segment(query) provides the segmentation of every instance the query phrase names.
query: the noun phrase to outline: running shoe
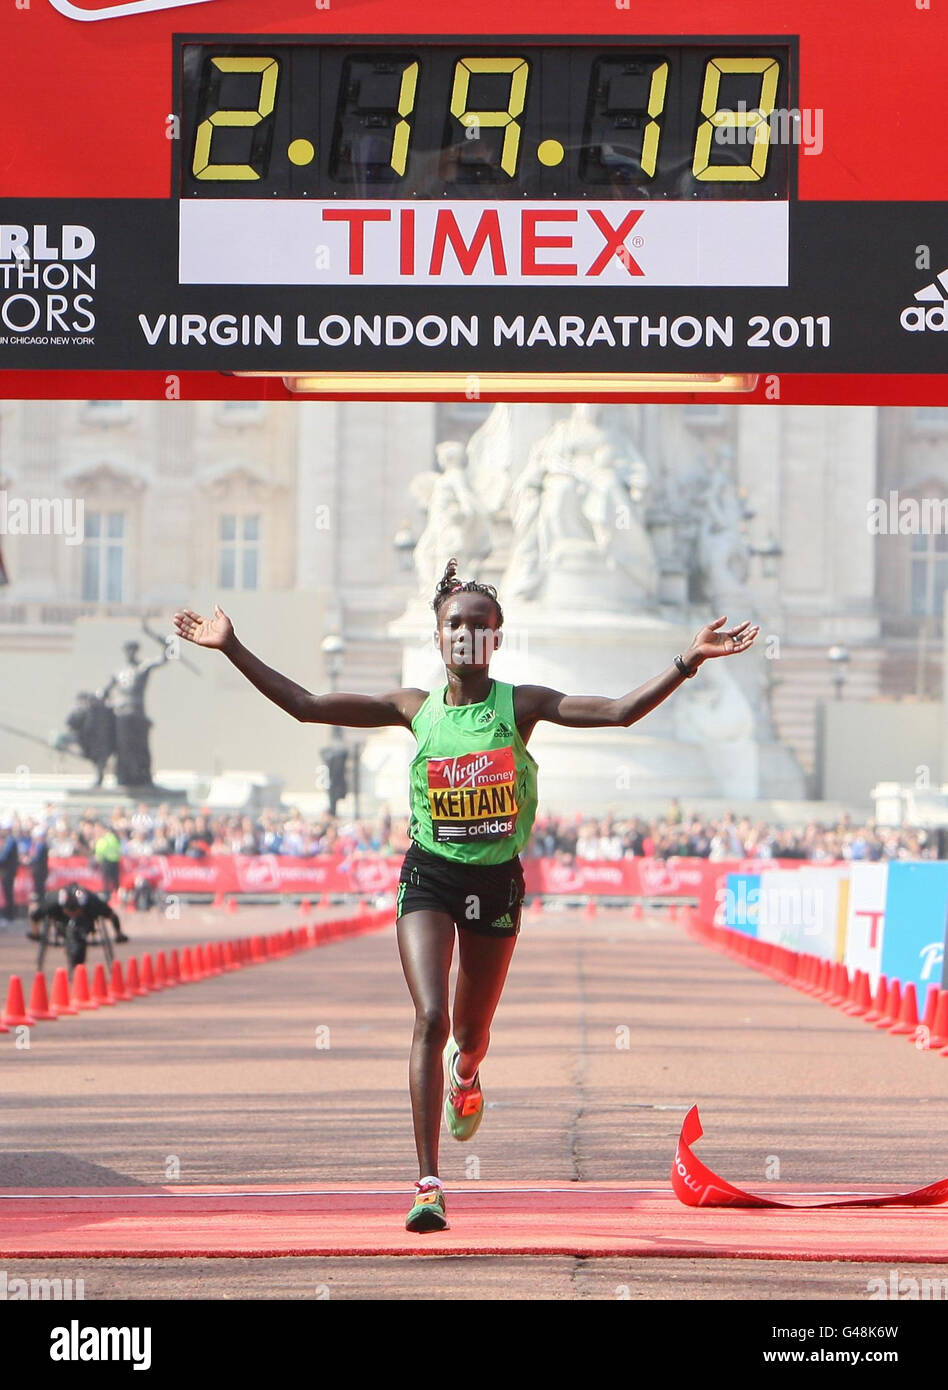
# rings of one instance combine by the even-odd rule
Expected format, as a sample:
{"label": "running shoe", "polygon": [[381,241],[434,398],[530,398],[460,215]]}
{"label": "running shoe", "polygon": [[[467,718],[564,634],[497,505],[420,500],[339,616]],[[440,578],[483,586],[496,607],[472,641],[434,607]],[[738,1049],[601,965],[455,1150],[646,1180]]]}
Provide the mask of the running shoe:
{"label": "running shoe", "polygon": [[478,1071],[471,1086],[464,1089],[459,1085],[455,1069],[460,1051],[452,1036],[446,1045],[444,1055],[448,1070],[448,1091],[444,1106],[444,1114],[451,1136],[462,1143],[472,1138],[481,1123],[484,1107]]}
{"label": "running shoe", "polygon": [[406,1229],[415,1232],[427,1232],[446,1229],[447,1224],[443,1189],[434,1184],[415,1181],[416,1193],[414,1203],[406,1219]]}

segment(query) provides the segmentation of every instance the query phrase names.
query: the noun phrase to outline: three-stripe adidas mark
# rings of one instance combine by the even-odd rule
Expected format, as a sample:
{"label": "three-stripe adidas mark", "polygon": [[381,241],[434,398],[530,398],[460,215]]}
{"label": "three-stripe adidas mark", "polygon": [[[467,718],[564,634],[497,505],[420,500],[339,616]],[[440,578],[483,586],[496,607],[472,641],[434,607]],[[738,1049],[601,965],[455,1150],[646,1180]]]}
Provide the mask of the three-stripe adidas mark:
{"label": "three-stripe adidas mark", "polygon": [[901,313],[900,322],[903,329],[910,332],[935,331],[948,332],[948,266],[932,282],[916,292],[914,296],[916,303],[906,306]]}

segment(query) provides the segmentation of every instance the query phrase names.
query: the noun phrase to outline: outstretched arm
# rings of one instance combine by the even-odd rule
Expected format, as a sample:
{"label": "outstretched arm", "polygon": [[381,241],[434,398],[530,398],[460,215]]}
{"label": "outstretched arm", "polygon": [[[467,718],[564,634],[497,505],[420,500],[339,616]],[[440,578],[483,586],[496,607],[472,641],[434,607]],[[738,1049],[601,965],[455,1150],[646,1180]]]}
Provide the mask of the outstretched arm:
{"label": "outstretched arm", "polygon": [[[665,671],[622,697],[571,695],[547,687],[523,685],[516,686],[516,713],[518,726],[522,729],[542,720],[570,727],[604,727],[629,726],[644,717],[661,703],[688,678],[672,663]],[[713,657],[734,655],[750,648],[760,628],[748,620],[730,629],[722,630],[726,616],[719,618],[701,630],[681,657],[684,663],[691,671]]]}
{"label": "outstretched arm", "polygon": [[198,645],[221,650],[238,670],[265,696],[300,722],[315,722],[356,727],[409,726],[428,692],[404,688],[377,696],[338,692],[316,695],[286,676],[265,664],[237,639],[231,621],[220,607],[216,605],[214,616],[206,620],[191,610],[182,610],[174,615],[174,626],[180,636]]}

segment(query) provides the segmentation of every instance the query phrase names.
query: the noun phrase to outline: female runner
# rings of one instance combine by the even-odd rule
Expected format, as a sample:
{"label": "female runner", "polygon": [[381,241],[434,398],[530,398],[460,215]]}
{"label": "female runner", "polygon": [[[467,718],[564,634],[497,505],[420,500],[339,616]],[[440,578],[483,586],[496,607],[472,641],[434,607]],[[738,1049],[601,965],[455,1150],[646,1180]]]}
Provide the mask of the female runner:
{"label": "female runner", "polygon": [[[398,949],[416,1014],[408,1075],[420,1176],[405,1226],[412,1231],[434,1231],[446,1227],[444,1189],[437,1172],[445,1063],[449,1082],[443,1113],[452,1137],[465,1142],[477,1131],[485,1108],[478,1070],[488,1050],[490,1029],[519,931],[525,880],[519,854],[529,836],[537,808],[537,764],[525,746],[536,723],[542,720],[574,728],[630,726],[660,704],[707,660],[748,650],[760,629],[747,621],[724,631],[724,615],[705,627],[660,675],[622,697],[571,695],[544,686],[512,685],[489,677],[489,661],[502,639],[503,614],[494,586],[456,578],[456,560],[449,560],[434,599],[435,635],[446,669],[447,683],[432,691],[406,687],[375,696],[338,692],[316,695],[266,665],[239,642],[229,618],[218,605],[210,619],[185,608],[173,616],[177,634],[198,645],[219,649],[269,699],[300,721],[359,727],[403,726],[417,737],[417,750],[410,769],[410,846],[401,868],[396,904]],[[449,1006],[449,977],[457,928],[459,968],[452,1015]]]}

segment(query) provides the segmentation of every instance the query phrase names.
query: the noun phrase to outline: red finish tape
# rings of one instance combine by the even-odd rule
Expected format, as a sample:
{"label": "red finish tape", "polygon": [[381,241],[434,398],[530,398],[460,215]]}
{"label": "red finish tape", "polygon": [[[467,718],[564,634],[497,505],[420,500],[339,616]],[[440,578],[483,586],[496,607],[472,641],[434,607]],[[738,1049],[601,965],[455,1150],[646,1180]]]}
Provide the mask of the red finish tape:
{"label": "red finish tape", "polygon": [[704,1135],[697,1106],[693,1106],[684,1118],[674,1161],[671,1170],[671,1184],[676,1195],[684,1205],[699,1207],[741,1207],[799,1209],[938,1205],[948,1201],[948,1178],[904,1194],[869,1196],[825,1202],[784,1202],[747,1193],[718,1176],[695,1156],[690,1146]]}

